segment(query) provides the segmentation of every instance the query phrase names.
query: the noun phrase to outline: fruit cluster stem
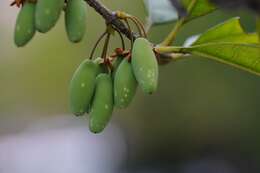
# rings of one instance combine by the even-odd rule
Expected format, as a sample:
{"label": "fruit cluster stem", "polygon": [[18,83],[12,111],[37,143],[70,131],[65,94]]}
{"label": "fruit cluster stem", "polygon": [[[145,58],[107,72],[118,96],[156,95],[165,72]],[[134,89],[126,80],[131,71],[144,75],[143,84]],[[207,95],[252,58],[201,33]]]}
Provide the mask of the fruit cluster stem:
{"label": "fruit cluster stem", "polygon": [[95,11],[101,15],[107,23],[112,25],[116,28],[123,34],[128,38],[131,39],[131,38],[133,34],[134,38],[137,38],[138,36],[137,34],[130,31],[125,25],[125,24],[116,17],[116,14],[109,9],[103,4],[97,0],[85,0],[88,5],[95,9]]}
{"label": "fruit cluster stem", "polygon": [[167,46],[171,45],[176,38],[177,34],[183,25],[185,20],[183,17],[182,19],[178,20],[175,25],[173,29],[165,39],[160,45],[163,46]]}
{"label": "fruit cluster stem", "polygon": [[156,46],[154,50],[158,53],[184,53],[182,51],[182,47],[172,46],[158,46],[157,48]]}
{"label": "fruit cluster stem", "polygon": [[190,4],[189,5],[187,10],[188,14],[187,16],[183,16],[178,20],[170,33],[166,37],[160,45],[163,46],[169,46],[175,41],[177,34],[183,25],[187,22],[186,20],[189,16],[194,8],[198,0],[191,0]]}
{"label": "fruit cluster stem", "polygon": [[[114,12],[107,8],[104,4],[97,0],[85,0],[88,5],[94,9],[95,9],[95,11],[103,17],[107,24],[109,24],[113,26],[116,30],[125,35],[128,39],[133,40],[134,40],[140,36],[140,35],[131,31],[126,24],[125,24],[116,16],[116,12]],[[168,39],[170,40],[166,40],[163,45],[167,45],[174,40],[177,33],[177,32],[184,23],[184,21],[180,20],[179,26],[177,25],[175,29],[175,30]],[[165,56],[163,52],[158,51],[157,53],[157,57],[160,59],[164,60],[166,56],[167,57],[170,55]]]}

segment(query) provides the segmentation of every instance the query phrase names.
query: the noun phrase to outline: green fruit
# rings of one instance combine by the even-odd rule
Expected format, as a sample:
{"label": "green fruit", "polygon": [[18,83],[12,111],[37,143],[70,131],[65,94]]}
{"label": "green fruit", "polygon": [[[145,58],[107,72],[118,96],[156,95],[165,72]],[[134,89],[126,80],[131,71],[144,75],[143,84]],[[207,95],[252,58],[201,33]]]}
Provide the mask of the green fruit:
{"label": "green fruit", "polygon": [[64,5],[64,0],[39,0],[37,1],[35,19],[36,27],[39,32],[45,33],[49,31],[56,23],[58,21],[59,17]]}
{"label": "green fruit", "polygon": [[91,109],[90,114],[90,123],[89,128],[90,126],[90,131],[94,133],[101,133],[109,121],[111,117],[113,110],[113,87],[111,75],[103,73],[102,73],[97,76],[96,81],[96,86],[94,98]]}
{"label": "green fruit", "polygon": [[114,78],[116,71],[121,62],[122,62],[123,58],[124,57],[119,57],[121,56],[117,57],[112,61],[112,65],[113,69],[112,76]]}
{"label": "green fruit", "polygon": [[83,115],[87,110],[93,96],[95,87],[95,82],[96,76],[100,73],[101,69],[101,68],[98,63],[96,63],[88,59],[84,61],[83,61],[78,68],[74,74],[70,83],[70,108],[73,113],[77,116]]}
{"label": "green fruit", "polygon": [[35,33],[36,29],[35,28],[35,4],[31,3],[25,3],[18,15],[16,22],[14,40],[16,45],[19,47],[26,45],[33,37]]}
{"label": "green fruit", "polygon": [[126,108],[131,102],[136,92],[137,84],[137,82],[133,73],[133,71],[130,63],[129,63],[127,59],[124,59],[119,66],[116,72],[114,82],[114,98],[115,106],[119,108]]}
{"label": "green fruit", "polygon": [[135,76],[142,89],[144,92],[149,94],[153,93],[157,89],[158,81],[158,65],[157,60],[152,48],[151,44],[144,38],[139,38],[137,39],[136,39],[133,46],[132,55],[132,65]]}
{"label": "green fruit", "polygon": [[77,42],[81,41],[84,36],[86,29],[86,5],[85,1],[81,0],[69,0],[67,4],[66,10],[65,13],[65,19],[66,29],[68,37],[71,42]]}

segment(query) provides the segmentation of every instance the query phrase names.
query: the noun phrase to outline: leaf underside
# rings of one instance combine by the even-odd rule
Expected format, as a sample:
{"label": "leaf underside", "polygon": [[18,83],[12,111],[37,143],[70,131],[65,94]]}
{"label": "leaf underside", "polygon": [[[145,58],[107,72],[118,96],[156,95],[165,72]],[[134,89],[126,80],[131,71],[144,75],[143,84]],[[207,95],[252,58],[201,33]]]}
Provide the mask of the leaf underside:
{"label": "leaf underside", "polygon": [[170,0],[144,0],[145,5],[148,12],[149,19],[150,21],[153,25],[157,24],[161,24],[170,22],[174,21],[178,19],[178,15],[177,11],[171,3]]}

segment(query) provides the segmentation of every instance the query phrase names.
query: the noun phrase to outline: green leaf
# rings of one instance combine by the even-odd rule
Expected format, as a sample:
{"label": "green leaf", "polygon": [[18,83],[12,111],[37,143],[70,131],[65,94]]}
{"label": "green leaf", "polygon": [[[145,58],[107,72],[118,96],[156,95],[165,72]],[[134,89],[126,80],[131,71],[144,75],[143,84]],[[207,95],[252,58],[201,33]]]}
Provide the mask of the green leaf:
{"label": "green leaf", "polygon": [[217,8],[214,5],[207,0],[181,0],[181,1],[183,5],[187,10],[189,15],[188,16],[187,20],[191,20],[191,19],[199,17],[207,14],[215,10]]}
{"label": "green leaf", "polygon": [[246,33],[242,27],[240,22],[240,18],[236,17],[235,17],[220,24],[210,29],[204,33],[200,35],[198,39],[193,43],[193,45],[206,44],[204,43],[215,42],[223,42],[242,43],[259,43],[258,36],[256,33],[248,34]]}
{"label": "green leaf", "polygon": [[234,66],[247,71],[260,75],[260,44],[252,44],[230,43],[208,43],[210,44],[205,44],[194,46],[187,48],[181,48],[181,51],[187,53],[191,53],[191,54],[200,56],[216,60],[221,62],[227,64]]}
{"label": "green leaf", "polygon": [[179,18],[178,17],[177,11],[174,7],[169,0],[144,0],[144,2],[148,12],[150,22],[153,24],[160,24],[174,21]]}

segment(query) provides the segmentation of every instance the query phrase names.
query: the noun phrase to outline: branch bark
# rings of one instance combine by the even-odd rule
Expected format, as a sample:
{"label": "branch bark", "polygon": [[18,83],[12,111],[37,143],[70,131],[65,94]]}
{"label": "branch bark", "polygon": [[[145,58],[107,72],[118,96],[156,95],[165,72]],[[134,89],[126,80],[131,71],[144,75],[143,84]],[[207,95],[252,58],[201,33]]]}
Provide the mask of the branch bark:
{"label": "branch bark", "polygon": [[103,17],[106,22],[106,23],[110,24],[120,31],[123,34],[128,38],[131,39],[132,33],[134,38],[136,38],[139,36],[135,33],[134,33],[127,28],[125,24],[116,17],[115,13],[110,10],[103,4],[97,0],[85,0],[87,4],[93,8],[98,13]]}

